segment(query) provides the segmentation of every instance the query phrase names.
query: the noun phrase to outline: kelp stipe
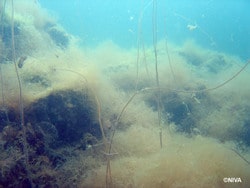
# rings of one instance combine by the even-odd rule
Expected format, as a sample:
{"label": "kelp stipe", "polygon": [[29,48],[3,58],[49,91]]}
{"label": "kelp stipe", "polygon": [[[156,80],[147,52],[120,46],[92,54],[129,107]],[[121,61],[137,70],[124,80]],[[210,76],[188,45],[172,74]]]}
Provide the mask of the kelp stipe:
{"label": "kelp stipe", "polygon": [[155,65],[155,72],[156,86],[157,90],[156,97],[157,106],[158,118],[159,134],[160,140],[160,146],[162,149],[162,133],[161,116],[162,111],[161,102],[161,93],[159,79],[158,66],[158,62],[157,45],[157,0],[153,0],[153,7],[152,20],[152,24],[153,42],[154,53]]}
{"label": "kelp stipe", "polygon": [[[143,17],[144,12],[148,5],[142,9],[141,10],[140,15],[138,19],[138,23],[137,30],[138,28],[137,35],[137,48],[136,65],[136,77],[135,90],[139,89],[138,88],[139,78],[139,64],[142,57],[142,61],[145,67],[146,73],[149,78],[151,78],[151,75],[150,75],[147,63],[146,53],[145,51],[145,47],[143,39],[142,23]],[[142,49],[142,54],[141,52]]]}
{"label": "kelp stipe", "polygon": [[[139,66],[140,52],[140,48],[142,48],[143,60],[148,77],[151,77],[147,66],[145,50],[142,37],[142,24],[143,16],[144,12],[148,6],[152,4],[152,30],[153,48],[155,68],[155,77],[157,92],[155,98],[157,104],[158,118],[158,124],[160,131],[159,130],[160,142],[160,146],[162,149],[162,134],[161,115],[162,111],[161,92],[159,78],[158,68],[158,64],[157,43],[157,0],[152,0],[143,8],[140,14],[138,21],[137,50],[136,72],[136,84],[135,88],[136,92],[132,97],[133,98],[136,94],[141,92],[142,91],[137,91],[138,87],[139,73]],[[167,43],[167,39],[166,37],[165,43],[167,56],[168,58],[169,64],[174,81],[176,81],[175,76],[172,65]],[[166,17],[165,19],[165,26],[166,24]],[[142,89],[143,90],[146,88]]]}
{"label": "kelp stipe", "polygon": [[25,168],[27,175],[27,179],[23,181],[26,186],[32,187],[32,180],[29,163],[29,158],[27,142],[26,137],[26,128],[24,120],[24,109],[22,91],[22,85],[20,76],[18,70],[18,68],[16,60],[15,43],[14,28],[14,5],[13,0],[11,0],[11,38],[12,46],[11,44],[12,50],[12,59],[14,66],[17,79],[18,83],[19,91],[19,102],[20,120],[20,124],[22,132],[22,137],[23,149],[25,164]]}

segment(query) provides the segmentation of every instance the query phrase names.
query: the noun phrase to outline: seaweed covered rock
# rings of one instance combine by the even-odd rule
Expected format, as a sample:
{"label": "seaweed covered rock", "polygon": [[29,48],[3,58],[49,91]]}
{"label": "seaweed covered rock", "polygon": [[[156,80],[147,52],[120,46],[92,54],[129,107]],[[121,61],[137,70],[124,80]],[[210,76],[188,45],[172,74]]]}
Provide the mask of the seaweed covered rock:
{"label": "seaweed covered rock", "polygon": [[[197,88],[186,88],[187,94],[181,92],[167,91],[161,93],[161,99],[162,117],[163,121],[167,121],[175,124],[176,131],[191,135],[194,134],[200,134],[199,126],[199,122],[204,116],[204,114],[209,114],[211,110],[216,107],[216,101],[213,101],[208,93],[204,92],[198,92],[196,93],[191,91],[196,91],[205,89],[205,87],[201,85],[198,85]],[[156,111],[157,109],[157,103],[155,99],[155,94],[146,99],[147,104]],[[206,130],[203,130],[203,134],[205,134]]]}
{"label": "seaweed covered rock", "polygon": [[69,38],[67,34],[64,30],[60,28],[55,24],[51,23],[47,23],[44,28],[45,30],[49,35],[52,40],[55,44],[63,49],[68,47],[69,43]]}
{"label": "seaweed covered rock", "polygon": [[[84,134],[89,133],[93,135],[97,138],[101,136],[99,126],[94,118],[96,118],[95,105],[91,99],[87,96],[83,96],[81,92],[67,90],[69,91],[62,91],[56,92],[51,94],[45,98],[40,99],[25,109],[25,121],[41,128],[44,132],[53,133],[57,138],[57,142],[63,144],[71,144],[79,142],[83,137]],[[54,139],[53,136],[48,136]]]}
{"label": "seaweed covered rock", "polygon": [[[46,50],[49,48],[57,48],[59,47],[64,50],[69,47],[70,42],[72,38],[71,35],[66,32],[60,25],[53,22],[45,16],[39,19],[44,19],[44,26],[39,26],[40,23],[34,24],[29,16],[28,18],[23,15],[19,15],[13,18],[12,21],[12,16],[7,13],[4,8],[0,7],[1,12],[0,19],[0,63],[8,63],[13,61],[12,52],[12,31],[13,35],[15,47],[15,53],[16,59],[26,56],[36,56],[39,51]],[[35,17],[34,16],[34,20],[39,18]]]}

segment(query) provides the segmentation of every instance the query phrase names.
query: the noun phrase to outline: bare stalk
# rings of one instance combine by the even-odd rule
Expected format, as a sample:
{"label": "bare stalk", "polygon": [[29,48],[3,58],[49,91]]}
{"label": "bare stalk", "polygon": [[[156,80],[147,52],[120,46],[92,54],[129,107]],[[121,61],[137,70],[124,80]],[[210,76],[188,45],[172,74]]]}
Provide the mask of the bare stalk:
{"label": "bare stalk", "polygon": [[241,154],[235,149],[231,148],[231,150],[235,152],[239,157],[249,165],[250,165],[250,161],[249,161]]}
{"label": "bare stalk", "polygon": [[162,147],[162,133],[161,116],[161,111],[162,113],[161,106],[161,93],[159,80],[158,67],[158,63],[157,46],[157,0],[153,0],[153,11],[152,15],[153,37],[154,56],[155,60],[155,66],[156,84],[157,90],[156,99],[157,103],[158,119],[158,124],[160,131],[159,129],[160,145],[161,149]]}
{"label": "bare stalk", "polygon": [[19,93],[19,102],[20,120],[20,124],[22,131],[23,135],[22,133],[23,150],[25,157],[25,165],[27,173],[27,178],[31,184],[32,187],[32,185],[31,176],[29,164],[29,158],[27,145],[26,134],[26,129],[24,121],[24,109],[22,93],[22,85],[19,73],[18,72],[17,64],[16,59],[15,45],[14,30],[14,7],[13,0],[11,0],[12,13],[11,22],[11,29],[12,47],[12,57],[14,64],[16,75],[18,81]]}
{"label": "bare stalk", "polygon": [[148,68],[146,59],[145,48],[143,40],[142,27],[143,14],[146,7],[143,9],[141,9],[140,15],[138,21],[138,25],[137,42],[137,51],[136,68],[136,83],[135,90],[139,89],[138,88],[139,76],[139,65],[141,57],[141,49],[142,51],[142,60],[144,64],[146,71],[147,75],[150,77],[149,71]]}

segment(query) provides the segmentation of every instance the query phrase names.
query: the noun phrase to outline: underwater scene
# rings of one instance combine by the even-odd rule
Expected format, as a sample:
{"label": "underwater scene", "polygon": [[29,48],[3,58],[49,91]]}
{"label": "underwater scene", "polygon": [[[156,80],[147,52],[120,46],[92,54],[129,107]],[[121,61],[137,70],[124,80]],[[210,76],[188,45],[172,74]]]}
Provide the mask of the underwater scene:
{"label": "underwater scene", "polygon": [[250,184],[250,19],[249,11],[250,2],[246,0],[199,0],[136,0],[4,0],[0,0],[0,188],[18,187],[23,188],[79,188],[83,187],[96,188],[217,188],[237,187],[248,188]]}

